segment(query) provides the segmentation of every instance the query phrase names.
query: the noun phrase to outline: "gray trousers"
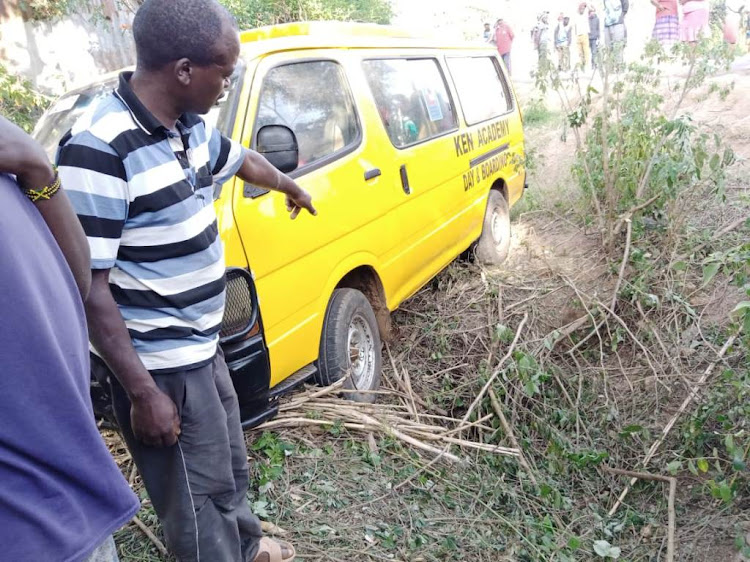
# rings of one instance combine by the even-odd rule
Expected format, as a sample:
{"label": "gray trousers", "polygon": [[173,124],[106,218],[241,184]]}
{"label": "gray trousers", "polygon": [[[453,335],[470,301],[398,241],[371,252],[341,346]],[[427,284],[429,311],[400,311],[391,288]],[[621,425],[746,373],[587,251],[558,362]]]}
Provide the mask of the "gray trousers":
{"label": "gray trousers", "polygon": [[613,53],[615,64],[619,66],[624,63],[624,51],[626,43],[626,28],[624,24],[616,24],[611,26],[605,26],[604,30],[605,36],[605,44]]}
{"label": "gray trousers", "polygon": [[506,67],[509,75],[512,75],[511,60],[511,55],[509,51],[508,53],[501,55],[502,60],[503,60]]}
{"label": "gray trousers", "polygon": [[223,355],[220,349],[212,363],[202,368],[171,374],[153,376],[156,383],[176,404],[181,421],[182,430],[178,443],[170,448],[149,448],[135,439],[130,422],[130,402],[124,390],[101,361],[92,357],[92,368],[99,382],[109,377],[115,415],[125,441],[138,469],[163,528],[168,547],[180,562],[252,562],[256,556],[262,534],[260,522],[252,512],[246,498],[249,480],[246,447],[241,425],[238,401]]}

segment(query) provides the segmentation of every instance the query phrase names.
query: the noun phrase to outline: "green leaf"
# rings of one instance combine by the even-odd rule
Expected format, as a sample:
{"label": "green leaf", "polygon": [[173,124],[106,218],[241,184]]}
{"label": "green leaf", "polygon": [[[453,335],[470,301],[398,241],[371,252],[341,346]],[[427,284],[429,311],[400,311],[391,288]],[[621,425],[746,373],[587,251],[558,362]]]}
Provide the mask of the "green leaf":
{"label": "green leaf", "polygon": [[698,469],[703,473],[704,473],[708,472],[709,468],[709,464],[707,460],[703,458],[698,460]]}
{"label": "green leaf", "polygon": [[597,555],[602,558],[608,558],[616,560],[620,558],[621,552],[621,548],[612,546],[608,541],[603,540],[599,540],[594,542],[594,550]]}
{"label": "green leaf", "polygon": [[730,486],[726,482],[722,482],[719,486],[719,493],[722,500],[726,503],[730,503],[732,499],[732,491]]}
{"label": "green leaf", "polygon": [[671,462],[667,464],[667,469],[672,476],[675,476],[680,469],[682,468],[682,464],[681,462],[676,460]]}
{"label": "green leaf", "polygon": [[260,500],[262,501],[257,501],[252,504],[252,510],[255,515],[261,519],[269,517],[269,513],[267,509],[269,504],[267,501]]}
{"label": "green leaf", "polygon": [[725,437],[724,443],[728,453],[733,456],[735,452],[735,445],[733,437],[731,434],[727,434]]}
{"label": "green leaf", "polygon": [[684,271],[687,269],[687,265],[685,261],[681,261],[673,264],[672,268],[676,271]]}
{"label": "green leaf", "polygon": [[693,460],[689,460],[688,463],[688,469],[693,475],[698,476],[699,474],[695,464]]}
{"label": "green leaf", "polygon": [[602,540],[594,541],[594,552],[599,556],[603,558],[607,557],[608,554],[611,548],[610,542]]}
{"label": "green leaf", "polygon": [[568,542],[568,547],[572,550],[576,550],[580,547],[582,543],[580,538],[576,537],[571,537]]}
{"label": "green leaf", "polygon": [[711,159],[709,163],[709,166],[712,171],[717,172],[721,163],[721,159],[719,155],[718,154],[714,154]]}
{"label": "green leaf", "polygon": [[716,275],[719,271],[721,264],[717,263],[712,263],[705,266],[703,270],[703,284],[706,285],[711,282],[711,281]]}

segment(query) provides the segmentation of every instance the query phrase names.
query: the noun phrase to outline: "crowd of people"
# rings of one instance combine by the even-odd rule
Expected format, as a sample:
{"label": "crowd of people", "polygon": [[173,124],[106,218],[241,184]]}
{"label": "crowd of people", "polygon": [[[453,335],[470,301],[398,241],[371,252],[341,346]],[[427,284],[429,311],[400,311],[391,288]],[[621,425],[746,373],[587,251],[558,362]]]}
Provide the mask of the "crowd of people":
{"label": "crowd of people", "polygon": [[[550,12],[546,11],[538,15],[536,24],[531,31],[531,36],[540,66],[554,64],[559,71],[568,71],[572,70],[571,55],[575,50],[577,62],[575,66],[581,70],[596,69],[602,37],[606,48],[612,52],[616,66],[621,66],[624,61],[624,52],[628,39],[627,16],[632,3],[628,0],[593,0],[579,3],[571,12],[560,11],[554,28],[550,22]],[[665,49],[669,49],[678,42],[695,43],[710,34],[710,0],[649,0],[655,9],[655,15],[652,38],[660,43]],[[493,28],[488,22],[484,27],[483,40],[496,46],[510,72],[511,66],[511,52],[514,35],[509,24],[502,18],[497,20]],[[727,0],[723,29],[724,39],[731,44],[739,42],[743,13],[743,0]],[[554,53],[557,58],[556,63],[551,59]]]}
{"label": "crowd of people", "polygon": [[549,12],[544,12],[537,17],[537,24],[532,30],[531,35],[538,58],[540,66],[553,63],[550,59],[552,46],[557,54],[557,70],[562,71],[571,71],[571,50],[574,46],[577,51],[577,67],[581,70],[596,68],[601,37],[603,32],[606,47],[612,50],[617,64],[621,64],[624,59],[624,49],[627,39],[627,29],[625,25],[625,19],[629,9],[629,0],[603,0],[601,5],[603,18],[600,18],[596,5],[592,2],[580,2],[572,17],[564,12],[560,12],[554,30],[550,29]]}

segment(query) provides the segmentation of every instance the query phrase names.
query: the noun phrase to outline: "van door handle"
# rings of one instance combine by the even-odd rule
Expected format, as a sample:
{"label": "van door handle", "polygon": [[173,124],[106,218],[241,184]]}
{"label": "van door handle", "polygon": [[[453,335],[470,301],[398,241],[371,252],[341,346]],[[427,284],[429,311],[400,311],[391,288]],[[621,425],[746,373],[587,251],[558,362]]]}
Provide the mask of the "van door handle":
{"label": "van door handle", "polygon": [[379,168],[376,168],[366,171],[364,175],[365,181],[369,181],[374,179],[382,175],[382,173],[380,169]]}
{"label": "van door handle", "polygon": [[402,183],[402,187],[404,191],[409,196],[411,193],[406,165],[402,165],[400,169],[400,175]]}

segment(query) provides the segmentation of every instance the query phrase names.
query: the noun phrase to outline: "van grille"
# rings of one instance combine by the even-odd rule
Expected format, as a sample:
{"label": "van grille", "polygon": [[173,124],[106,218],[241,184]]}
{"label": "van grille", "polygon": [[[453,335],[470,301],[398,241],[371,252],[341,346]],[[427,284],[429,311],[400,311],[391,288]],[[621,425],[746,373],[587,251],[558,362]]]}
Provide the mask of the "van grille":
{"label": "van grille", "polygon": [[227,270],[226,277],[227,286],[226,293],[226,305],[220,335],[222,339],[231,338],[249,330],[254,318],[253,310],[254,302],[251,291],[249,275],[246,271],[238,269]]}

